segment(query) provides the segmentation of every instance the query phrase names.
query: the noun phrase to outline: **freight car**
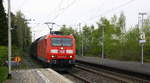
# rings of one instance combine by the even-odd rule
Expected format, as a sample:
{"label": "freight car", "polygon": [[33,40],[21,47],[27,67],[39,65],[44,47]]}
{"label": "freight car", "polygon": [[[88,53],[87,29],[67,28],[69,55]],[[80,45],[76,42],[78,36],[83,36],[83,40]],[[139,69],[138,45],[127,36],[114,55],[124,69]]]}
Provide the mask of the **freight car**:
{"label": "freight car", "polygon": [[75,38],[71,35],[62,35],[50,34],[39,38],[32,43],[30,51],[30,55],[34,58],[36,58],[48,66],[56,66],[60,67],[61,66],[66,67],[70,67],[74,66],[75,62],[76,54],[76,49]]}

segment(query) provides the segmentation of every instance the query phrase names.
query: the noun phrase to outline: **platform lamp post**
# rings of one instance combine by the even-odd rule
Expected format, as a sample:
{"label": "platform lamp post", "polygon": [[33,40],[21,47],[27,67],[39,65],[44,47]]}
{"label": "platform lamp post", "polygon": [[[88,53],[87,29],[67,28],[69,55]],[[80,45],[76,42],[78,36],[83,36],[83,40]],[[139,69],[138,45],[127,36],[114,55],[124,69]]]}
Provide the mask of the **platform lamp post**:
{"label": "platform lamp post", "polygon": [[145,38],[145,34],[143,30],[144,26],[143,27],[144,21],[143,17],[144,19],[144,15],[148,14],[146,13],[140,13],[138,14],[142,16],[142,27],[140,31],[140,40],[139,41],[141,45],[141,64],[145,63],[144,62],[143,58],[144,59],[143,51],[144,43],[146,42]]}
{"label": "platform lamp post", "polygon": [[[45,22],[45,23],[48,27],[50,30],[50,34],[52,34],[53,25],[54,25],[55,24],[57,23],[51,22]],[[49,24],[51,24],[52,26],[50,28]]]}
{"label": "platform lamp post", "polygon": [[101,46],[102,44],[102,49],[101,60],[101,64],[105,63],[104,62],[104,36],[105,38],[104,33],[104,26],[106,25],[102,25],[102,42]]}
{"label": "platform lamp post", "polygon": [[81,41],[82,39],[81,43],[82,41],[81,48],[81,56],[84,56],[84,52],[83,43],[83,37],[84,39],[83,33],[83,29],[82,31],[82,35],[81,32],[81,23],[79,23],[79,28],[80,30],[79,31],[81,35]]}
{"label": "platform lamp post", "polygon": [[8,78],[9,78],[13,77],[11,75],[11,28],[12,30],[11,25],[11,4],[10,0],[8,0]]}

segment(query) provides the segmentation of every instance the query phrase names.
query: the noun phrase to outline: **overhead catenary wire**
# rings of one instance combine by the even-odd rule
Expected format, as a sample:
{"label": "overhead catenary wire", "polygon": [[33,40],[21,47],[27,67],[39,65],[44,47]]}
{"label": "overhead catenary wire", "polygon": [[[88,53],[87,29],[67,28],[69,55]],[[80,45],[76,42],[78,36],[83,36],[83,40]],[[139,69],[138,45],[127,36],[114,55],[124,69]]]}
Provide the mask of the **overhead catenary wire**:
{"label": "overhead catenary wire", "polygon": [[[55,19],[57,19],[60,15],[64,13],[66,9],[67,9],[76,3],[76,0],[73,0],[71,3],[67,4],[67,6],[64,7],[59,6],[60,5],[64,3],[64,1],[62,0],[60,2],[58,6],[58,10],[60,11],[50,21],[47,21],[47,22],[54,22]],[[58,26],[61,27],[61,25],[57,25]],[[57,9],[57,8],[56,9]],[[56,24],[55,24],[56,25]]]}
{"label": "overhead catenary wire", "polygon": [[92,18],[88,19],[91,20],[92,20],[102,15],[105,15],[112,12],[116,11],[121,8],[126,6],[135,1],[137,0],[130,0],[126,2],[115,7],[107,10],[103,12],[102,12],[96,16]]}
{"label": "overhead catenary wire", "polygon": [[[63,6],[64,2],[65,3],[65,0],[61,0],[57,7],[54,9],[59,11],[56,11],[56,15],[53,16],[53,18],[51,18],[45,22],[54,22],[55,18],[56,19],[65,12],[65,10],[69,8],[76,3],[77,0],[73,0],[72,2],[68,4],[64,7]],[[46,16],[49,17],[51,16]],[[68,3],[68,0],[67,1]]]}
{"label": "overhead catenary wire", "polygon": [[[57,14],[56,15],[51,21],[53,21],[59,17],[60,15],[64,13],[66,9],[67,9],[73,5],[75,4],[76,0],[73,0],[72,2],[65,7],[61,8],[61,6],[59,10],[60,12]],[[63,4],[63,3],[62,2],[62,4]]]}
{"label": "overhead catenary wire", "polygon": [[[54,8],[54,14],[55,14],[59,13],[56,11],[60,11],[62,5],[64,0],[60,0],[60,1],[56,7]],[[51,14],[48,14],[50,17],[53,13],[53,11]]]}

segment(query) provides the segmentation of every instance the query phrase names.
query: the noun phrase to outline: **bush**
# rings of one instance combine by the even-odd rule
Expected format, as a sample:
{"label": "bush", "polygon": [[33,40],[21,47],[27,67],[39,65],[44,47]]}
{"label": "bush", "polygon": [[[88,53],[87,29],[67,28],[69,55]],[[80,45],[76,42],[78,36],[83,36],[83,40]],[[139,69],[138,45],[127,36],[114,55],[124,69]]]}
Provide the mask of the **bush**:
{"label": "bush", "polygon": [[6,67],[0,67],[0,83],[4,83],[2,82],[7,79],[8,72]]}
{"label": "bush", "polygon": [[18,56],[22,56],[23,54],[22,49],[19,48],[15,46],[13,46],[12,49],[12,57]]}
{"label": "bush", "polygon": [[2,66],[5,62],[7,60],[8,50],[7,52],[7,47],[1,46],[0,47],[0,66]]}
{"label": "bush", "polygon": [[3,46],[0,46],[0,83],[1,83],[5,80],[6,80],[8,74],[8,70],[7,67],[4,67],[4,64],[7,59],[8,51],[7,52],[7,47]]}

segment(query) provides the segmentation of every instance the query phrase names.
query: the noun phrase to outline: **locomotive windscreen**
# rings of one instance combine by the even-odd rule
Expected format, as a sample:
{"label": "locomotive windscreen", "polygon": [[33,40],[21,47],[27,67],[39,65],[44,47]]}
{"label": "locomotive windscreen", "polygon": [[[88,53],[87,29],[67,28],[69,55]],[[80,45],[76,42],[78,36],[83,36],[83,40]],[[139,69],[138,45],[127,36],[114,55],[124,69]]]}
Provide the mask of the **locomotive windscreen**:
{"label": "locomotive windscreen", "polygon": [[72,46],[72,39],[68,38],[51,38],[52,44],[52,46]]}

